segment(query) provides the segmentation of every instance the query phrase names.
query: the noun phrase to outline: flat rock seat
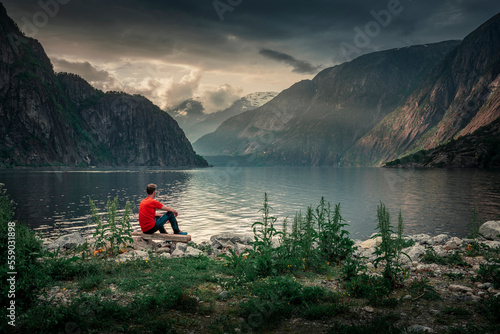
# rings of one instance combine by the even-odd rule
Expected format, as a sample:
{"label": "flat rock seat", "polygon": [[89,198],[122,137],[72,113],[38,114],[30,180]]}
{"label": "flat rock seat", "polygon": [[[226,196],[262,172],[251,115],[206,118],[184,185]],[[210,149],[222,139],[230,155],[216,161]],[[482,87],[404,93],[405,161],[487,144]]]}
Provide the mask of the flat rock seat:
{"label": "flat rock seat", "polygon": [[131,235],[141,237],[143,240],[148,241],[155,239],[160,239],[166,241],[187,243],[187,242],[191,241],[191,235],[168,234],[163,233],[159,233],[147,234],[140,232],[132,232]]}

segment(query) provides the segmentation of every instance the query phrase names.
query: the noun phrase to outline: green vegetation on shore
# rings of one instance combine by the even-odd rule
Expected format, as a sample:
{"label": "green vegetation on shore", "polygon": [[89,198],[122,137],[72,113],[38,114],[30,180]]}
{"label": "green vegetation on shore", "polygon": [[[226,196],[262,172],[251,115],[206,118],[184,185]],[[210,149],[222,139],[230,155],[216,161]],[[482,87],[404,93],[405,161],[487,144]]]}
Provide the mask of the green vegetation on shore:
{"label": "green vegetation on shore", "polygon": [[[406,256],[401,250],[413,243],[403,237],[403,219],[400,212],[397,228],[392,227],[389,210],[381,203],[377,210],[379,243],[375,249],[375,268],[367,270],[366,264],[355,252],[354,243],[349,237],[339,204],[332,206],[323,199],[317,207],[308,207],[303,215],[300,211],[280,232],[275,227],[276,221],[266,193],[260,221],[253,224],[254,238],[251,249],[246,253],[239,254],[230,248],[222,257],[167,258],[151,252],[149,260],[138,259],[121,262],[113,258],[123,240],[115,240],[115,247],[95,256],[93,248],[86,244],[71,251],[53,253],[43,250],[40,239],[24,225],[16,222],[16,327],[8,326],[5,313],[0,328],[15,333],[247,333],[315,332],[336,333],[402,333],[409,324],[407,320],[430,309],[440,314],[437,325],[447,327],[447,333],[492,333],[500,330],[500,298],[489,295],[478,303],[460,303],[451,308],[428,279],[421,277],[410,279],[402,260]],[[489,262],[478,269],[476,277],[446,276],[447,281],[469,281],[473,279],[499,284],[499,250],[493,250],[478,243],[470,243],[466,249],[456,251],[457,257],[476,256],[487,258]],[[0,252],[5,260],[7,254],[8,222],[12,221],[13,204],[0,188]],[[460,267],[459,258],[448,258],[428,253],[425,261]],[[108,218],[116,219],[116,200],[108,202]],[[8,287],[2,284],[2,305],[8,305]],[[2,282],[7,280],[6,261],[2,261]],[[127,225],[127,218],[123,217],[111,229]],[[101,225],[101,229],[110,229],[107,221]],[[107,239],[105,233],[97,241]]]}

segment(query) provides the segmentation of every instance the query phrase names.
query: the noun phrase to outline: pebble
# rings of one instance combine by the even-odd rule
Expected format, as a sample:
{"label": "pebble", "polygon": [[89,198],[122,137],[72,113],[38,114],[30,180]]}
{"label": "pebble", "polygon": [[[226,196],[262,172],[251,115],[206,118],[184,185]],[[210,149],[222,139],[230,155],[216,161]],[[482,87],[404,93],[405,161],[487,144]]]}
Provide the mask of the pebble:
{"label": "pebble", "polygon": [[457,292],[461,292],[465,293],[470,292],[472,293],[473,290],[470,288],[465,286],[452,284],[448,287],[449,291]]}
{"label": "pebble", "polygon": [[373,313],[374,311],[374,309],[373,308],[369,306],[366,306],[362,309],[366,312],[369,313]]}
{"label": "pebble", "polygon": [[412,325],[407,329],[406,333],[423,333],[421,332],[428,333],[432,333],[434,332],[432,328],[420,325]]}

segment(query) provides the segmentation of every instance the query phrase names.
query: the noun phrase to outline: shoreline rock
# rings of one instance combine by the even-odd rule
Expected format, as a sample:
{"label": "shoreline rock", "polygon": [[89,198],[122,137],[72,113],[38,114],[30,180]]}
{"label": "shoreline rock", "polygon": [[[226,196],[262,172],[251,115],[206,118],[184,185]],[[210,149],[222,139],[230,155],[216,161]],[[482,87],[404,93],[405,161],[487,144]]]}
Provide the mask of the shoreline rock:
{"label": "shoreline rock", "polygon": [[[129,253],[149,251],[160,254],[168,254],[172,257],[195,256],[203,255],[208,256],[216,256],[228,253],[231,248],[238,256],[252,249],[253,234],[226,233],[210,236],[210,242],[204,241],[198,244],[192,241],[188,243],[148,242],[139,237],[134,237],[133,251],[125,252]],[[406,241],[413,240],[414,245],[403,249],[404,253],[408,255],[410,260],[405,255],[402,259],[403,264],[418,262],[427,249],[432,249],[437,255],[442,256],[450,255],[464,245],[475,241],[467,238],[452,237],[448,234],[442,233],[435,236],[423,234],[408,235],[404,237]],[[43,247],[51,252],[58,249],[71,250],[87,241],[91,245],[91,238],[85,240],[79,232],[75,232],[60,237],[54,241],[43,239]],[[500,248],[500,221],[488,221],[481,226],[479,230],[481,235],[480,242],[492,248]],[[372,250],[381,243],[381,237],[364,240],[354,240],[354,255],[360,258],[365,256],[370,263],[376,258]],[[122,256],[121,259],[132,259],[134,256]],[[273,241],[276,246],[279,244]]]}

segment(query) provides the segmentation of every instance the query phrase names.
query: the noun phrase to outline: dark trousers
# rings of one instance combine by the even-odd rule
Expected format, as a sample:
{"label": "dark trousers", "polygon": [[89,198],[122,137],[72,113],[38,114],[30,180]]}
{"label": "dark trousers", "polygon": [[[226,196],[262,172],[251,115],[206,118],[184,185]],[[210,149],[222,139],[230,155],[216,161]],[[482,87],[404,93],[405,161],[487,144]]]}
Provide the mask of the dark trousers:
{"label": "dark trousers", "polygon": [[175,233],[176,233],[180,232],[174,213],[169,211],[162,216],[160,217],[156,217],[155,220],[155,226],[149,230],[143,233],[148,234],[152,234],[157,231],[161,233],[167,233],[164,226],[165,225],[167,221],[169,221],[171,225],[174,232]]}

